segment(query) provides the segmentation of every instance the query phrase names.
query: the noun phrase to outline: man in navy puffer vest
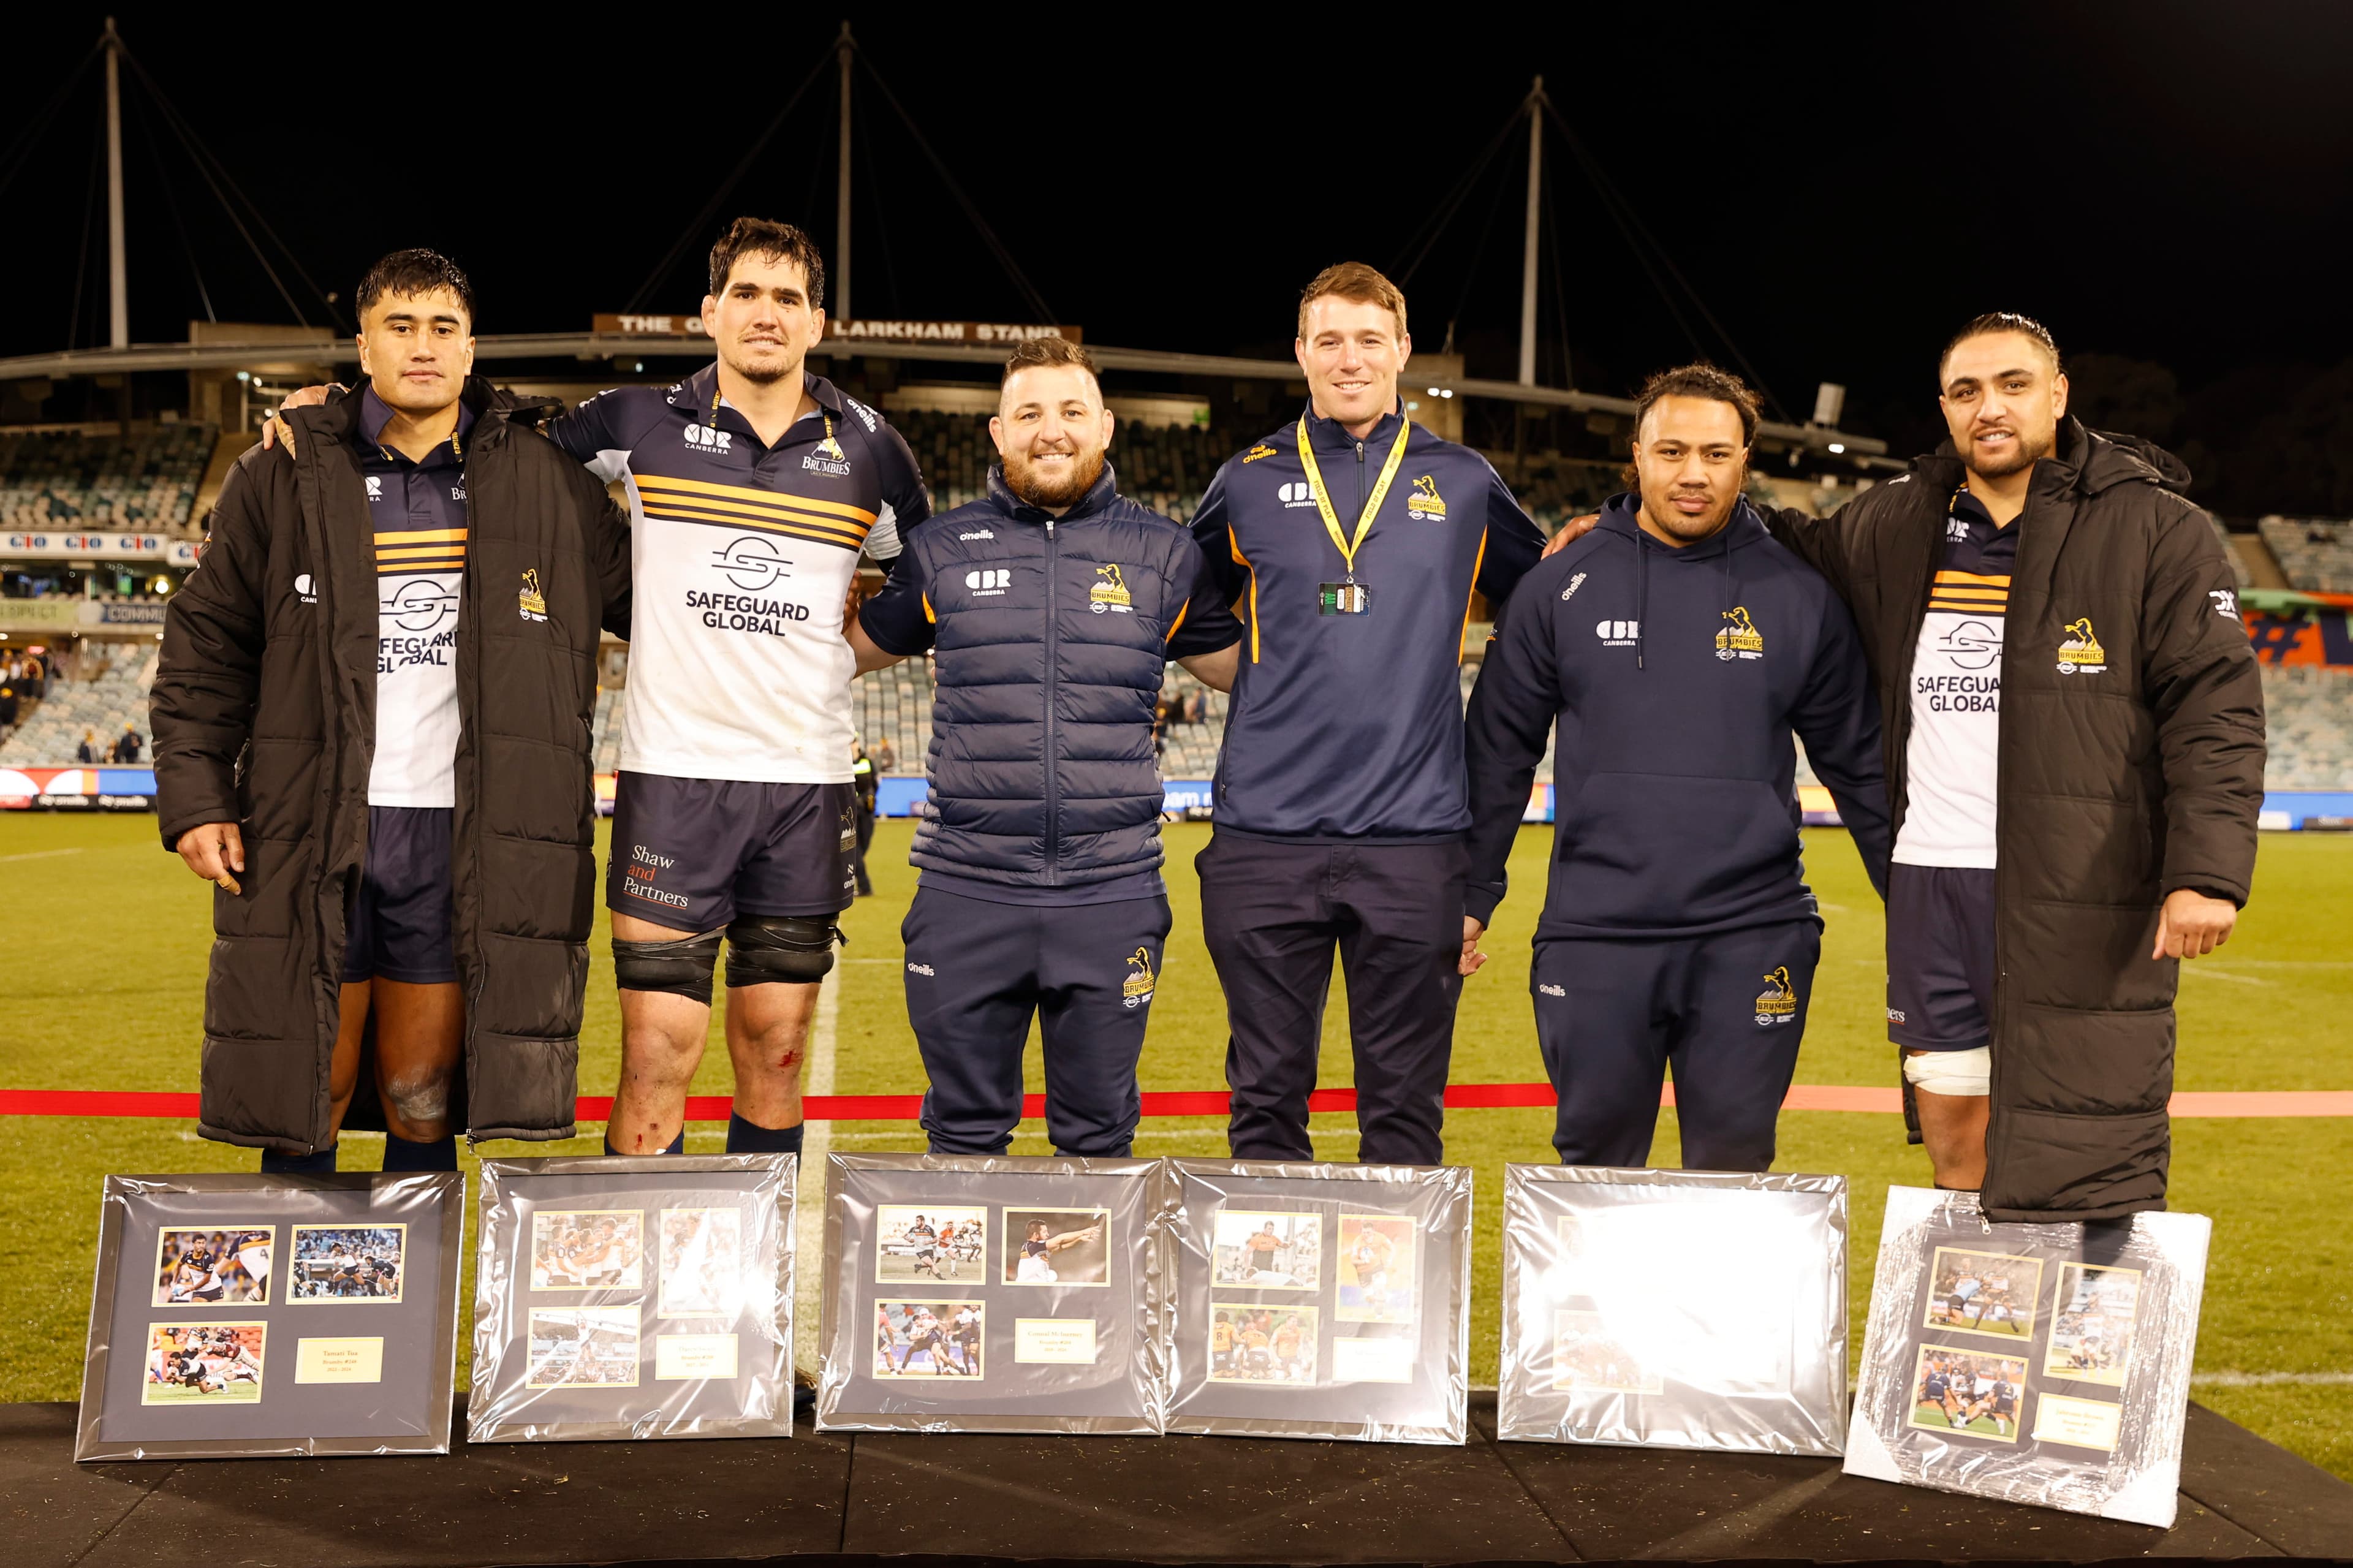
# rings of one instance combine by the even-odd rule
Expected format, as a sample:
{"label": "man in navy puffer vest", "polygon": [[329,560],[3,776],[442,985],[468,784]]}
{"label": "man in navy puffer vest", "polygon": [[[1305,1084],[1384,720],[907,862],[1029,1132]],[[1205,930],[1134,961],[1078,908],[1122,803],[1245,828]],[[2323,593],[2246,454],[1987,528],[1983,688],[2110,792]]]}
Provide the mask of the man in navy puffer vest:
{"label": "man in navy puffer vest", "polygon": [[928,763],[934,814],[919,825],[910,857],[922,874],[903,930],[908,1010],[931,1082],[922,1119],[934,1153],[1002,1153],[1021,1114],[1023,1050],[1034,1012],[1044,1037],[1048,1134],[1062,1154],[1125,1155],[1141,1111],[1136,1070],[1169,922],[1158,828],[1164,794],[1152,739],[1155,708],[1170,658],[1217,689],[1230,689],[1240,632],[1189,531],[1120,496],[1104,456],[1113,427],[1091,360],[1078,344],[1052,337],[1021,344],[1008,360],[992,434],[1002,459],[985,499],[947,513],[911,536],[886,588],[864,606],[849,634],[861,673],[933,649],[936,700]]}

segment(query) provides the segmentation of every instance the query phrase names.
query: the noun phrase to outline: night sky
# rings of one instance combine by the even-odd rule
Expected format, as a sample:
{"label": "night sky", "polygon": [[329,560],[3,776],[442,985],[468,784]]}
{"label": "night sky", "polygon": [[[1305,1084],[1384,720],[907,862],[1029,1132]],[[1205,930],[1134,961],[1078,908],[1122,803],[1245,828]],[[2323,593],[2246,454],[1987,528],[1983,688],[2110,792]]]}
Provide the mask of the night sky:
{"label": "night sky", "polygon": [[[1549,130],[1541,379],[1561,385],[1564,337],[1576,385],[1614,394],[1695,353],[1755,370],[1789,415],[1804,418],[1821,379],[1850,385],[1846,425],[1908,448],[1935,437],[1935,351],[1958,320],[1995,307],[2040,315],[2073,356],[2087,415],[2174,443],[2200,472],[2200,499],[2239,510],[2353,507],[2353,6],[2316,4],[1940,7],[1892,31],[1885,8],[1735,19],[1706,6],[1630,8],[1512,29],[1445,30],[1422,13],[1381,9],[1344,26],[1327,8],[1202,11],[1200,22],[1129,33],[1097,13],[851,9],[872,65],[1054,312],[1100,343],[1222,353],[1285,353],[1297,288],[1322,264],[1356,257],[1401,276],[1424,351],[1454,333],[1474,375],[1514,374],[1525,130],[1514,132],[1424,251],[1431,220],[1515,109],[1535,70],[1620,200],[1605,200],[1561,132]],[[801,221],[832,251],[835,91],[828,47],[841,13],[765,6],[614,25],[602,11],[439,7],[246,12],[246,21],[195,20],[195,8],[119,12],[130,47],[283,242],[269,258],[314,322],[328,310],[289,262],[344,300],[368,260],[405,244],[445,248],[473,274],[486,332],[585,329],[593,311],[621,309],[819,59],[826,67],[723,208]],[[10,95],[0,105],[0,207],[10,218],[2,354],[104,341],[103,207],[89,204],[101,100],[93,68],[20,161],[22,135],[100,32],[101,11],[54,6],[8,23]],[[1035,318],[870,77],[860,78],[854,300],[860,316]],[[293,320],[133,73],[127,122],[134,340],[182,339],[203,282],[220,320]],[[698,233],[646,304],[694,309],[708,233]]]}

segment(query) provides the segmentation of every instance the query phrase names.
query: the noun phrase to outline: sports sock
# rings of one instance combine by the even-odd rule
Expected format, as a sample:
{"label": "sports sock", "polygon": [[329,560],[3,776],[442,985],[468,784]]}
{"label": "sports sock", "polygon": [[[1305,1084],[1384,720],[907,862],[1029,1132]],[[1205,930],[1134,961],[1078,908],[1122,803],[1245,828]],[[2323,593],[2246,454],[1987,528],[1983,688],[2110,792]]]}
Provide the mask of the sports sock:
{"label": "sports sock", "polygon": [[298,1155],[266,1147],[261,1152],[260,1169],[263,1173],[280,1174],[329,1174],[337,1173],[337,1145],[332,1145],[309,1154]]}
{"label": "sports sock", "polygon": [[[681,1131],[662,1152],[668,1154],[682,1154],[685,1151],[685,1131],[682,1125]],[[617,1157],[624,1156],[626,1152],[619,1150],[611,1143],[609,1127],[603,1142],[606,1155]]]}
{"label": "sports sock", "polygon": [[787,1128],[769,1129],[757,1126],[738,1114],[731,1113],[725,1146],[726,1152],[762,1153],[784,1152],[797,1155],[803,1151],[804,1124],[798,1123]]}
{"label": "sports sock", "polygon": [[385,1172],[456,1172],[459,1168],[455,1135],[449,1134],[428,1142],[413,1142],[388,1134],[382,1168]]}

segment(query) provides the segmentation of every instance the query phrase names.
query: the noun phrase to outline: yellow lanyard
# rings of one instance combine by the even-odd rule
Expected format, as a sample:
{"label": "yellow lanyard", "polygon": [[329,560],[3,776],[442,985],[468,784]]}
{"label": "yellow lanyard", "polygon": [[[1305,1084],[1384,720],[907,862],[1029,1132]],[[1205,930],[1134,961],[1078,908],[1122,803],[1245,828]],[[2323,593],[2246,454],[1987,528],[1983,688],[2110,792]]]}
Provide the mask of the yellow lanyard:
{"label": "yellow lanyard", "polygon": [[1303,415],[1296,430],[1300,455],[1312,494],[1328,533],[1343,556],[1347,581],[1354,582],[1354,559],[1366,537],[1401,463],[1410,436],[1411,423],[1401,417],[1398,434],[1356,524],[1353,538],[1344,537],[1312,447],[1307,417]]}

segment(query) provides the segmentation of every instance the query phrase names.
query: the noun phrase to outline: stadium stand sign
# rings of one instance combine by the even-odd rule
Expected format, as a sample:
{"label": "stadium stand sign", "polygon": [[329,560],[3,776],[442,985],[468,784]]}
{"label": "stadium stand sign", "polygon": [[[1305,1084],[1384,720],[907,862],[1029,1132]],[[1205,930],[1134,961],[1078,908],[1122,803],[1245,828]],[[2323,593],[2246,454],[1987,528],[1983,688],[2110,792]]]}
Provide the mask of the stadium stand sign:
{"label": "stadium stand sign", "polygon": [[465,1178],[456,1172],[301,1177],[216,1173],[107,1177],[75,1455],[77,1460],[448,1454],[450,1445]]}
{"label": "stadium stand sign", "polygon": [[2177,1510],[2191,1370],[2211,1228],[2205,1215],[2145,1212],[2114,1224],[1988,1224],[1973,1194],[1898,1186],[1890,1188],[1843,1467],[1848,1474],[2170,1529]]}
{"label": "stadium stand sign", "polygon": [[[827,318],[823,341],[829,342],[868,342],[1005,345],[1048,337],[1060,337],[1075,342],[1083,341],[1082,329],[1077,325],[880,319],[839,320]],[[598,335],[665,338],[701,338],[708,335],[699,313],[683,315],[599,312],[592,317],[592,331]]]}
{"label": "stadium stand sign", "polygon": [[797,1159],[788,1153],[651,1157],[569,1157],[484,1161],[468,1441],[791,1436]]}
{"label": "stadium stand sign", "polygon": [[1847,1182],[1840,1175],[1627,1170],[1509,1163],[1505,1169],[1498,1437],[1508,1439],[1829,1456],[1843,1453],[1847,1415]]}

